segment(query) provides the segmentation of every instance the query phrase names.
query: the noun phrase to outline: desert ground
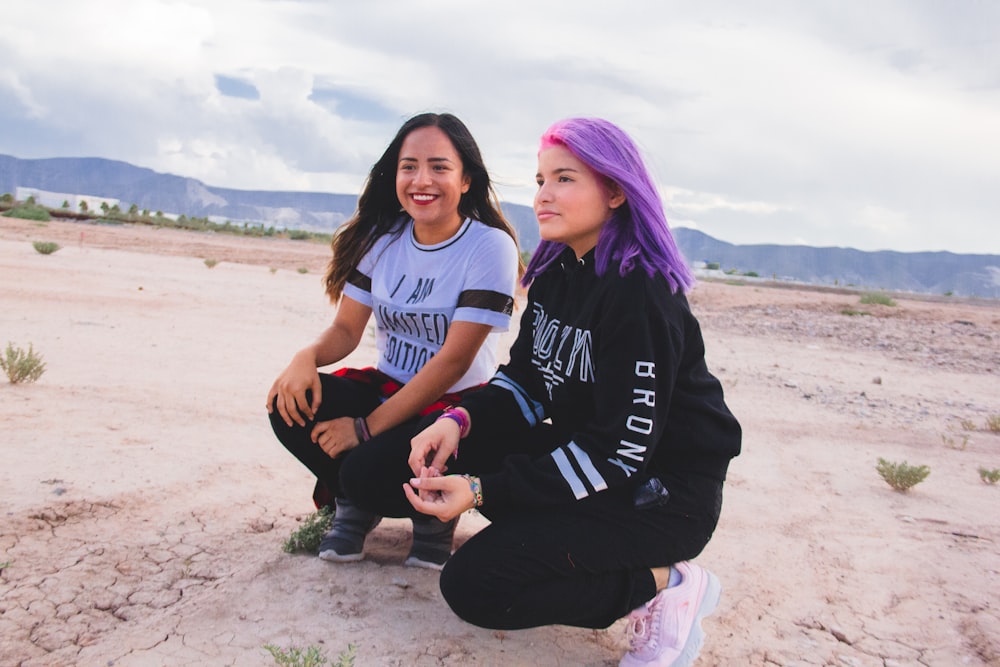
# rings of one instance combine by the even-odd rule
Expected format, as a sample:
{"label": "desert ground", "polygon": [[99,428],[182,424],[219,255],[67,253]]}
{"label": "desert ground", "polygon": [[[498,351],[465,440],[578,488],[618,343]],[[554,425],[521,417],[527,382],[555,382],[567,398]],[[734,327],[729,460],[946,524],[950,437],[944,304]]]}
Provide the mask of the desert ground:
{"label": "desert ground", "polygon": [[[401,567],[410,540],[407,520],[385,520],[369,538],[366,561],[342,566],[282,551],[281,544],[312,510],[310,475],[276,442],[265,419],[265,392],[293,353],[329,323],[334,312],[319,284],[329,248],[305,241],[255,239],[142,227],[0,219],[0,346],[32,347],[46,362],[46,373],[35,383],[0,385],[0,665],[274,665],[264,646],[317,647],[332,660],[354,644],[357,665],[615,665],[627,647],[622,620],[603,631],[552,627],[500,633],[470,626],[455,618],[439,595],[436,572]],[[728,402],[744,427],[743,453],[730,468],[721,524],[699,561],[723,581],[722,604],[705,622],[707,641],[697,665],[1000,666],[1000,485],[983,482],[977,470],[1000,468],[1000,435],[986,427],[1000,412],[1000,303],[895,295],[896,306],[863,305],[857,292],[704,281],[690,296],[704,331],[710,366],[726,387]],[[905,493],[892,490],[875,471],[878,458],[930,467],[928,479]],[[485,523],[471,512],[462,518],[458,543]],[[371,364],[375,355],[370,339],[345,364]],[[57,241],[62,247],[52,255],[37,254],[31,241]]]}

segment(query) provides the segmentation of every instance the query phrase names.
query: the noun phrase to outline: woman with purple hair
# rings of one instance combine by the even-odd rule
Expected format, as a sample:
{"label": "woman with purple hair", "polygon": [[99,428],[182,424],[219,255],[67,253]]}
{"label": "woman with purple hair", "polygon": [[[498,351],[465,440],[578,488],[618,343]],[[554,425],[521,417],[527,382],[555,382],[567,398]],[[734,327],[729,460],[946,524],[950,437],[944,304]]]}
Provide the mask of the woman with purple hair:
{"label": "woman with purple hair", "polygon": [[[414,476],[403,488],[413,510],[449,520],[475,507],[492,522],[459,548],[443,569],[440,586],[447,603],[465,621],[492,629],[515,629],[557,624],[603,629],[628,614],[631,646],[621,665],[690,665],[702,645],[701,619],[715,608],[721,591],[717,577],[690,561],[703,550],[717,525],[728,464],[740,451],[741,428],[725,404],[721,384],[707,370],[702,333],[684,295],[694,280],[670,233],[657,190],[634,143],[619,127],[600,119],[570,119],[555,124],[541,137],[534,207],[542,240],[523,277],[530,290],[509,363],[501,367],[487,386],[440,414],[428,417],[428,427],[414,438],[408,463]],[[381,513],[399,512],[398,494],[383,490],[380,500],[371,494],[358,502],[377,505]],[[371,471],[350,476],[370,480]]]}

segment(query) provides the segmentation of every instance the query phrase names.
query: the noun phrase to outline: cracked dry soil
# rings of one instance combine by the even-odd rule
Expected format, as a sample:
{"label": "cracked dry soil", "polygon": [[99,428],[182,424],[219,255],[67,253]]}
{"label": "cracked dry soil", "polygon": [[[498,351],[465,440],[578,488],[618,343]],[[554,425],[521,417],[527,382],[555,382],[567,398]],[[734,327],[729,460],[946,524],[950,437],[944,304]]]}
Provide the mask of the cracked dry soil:
{"label": "cracked dry soil", "polygon": [[[0,665],[273,665],[262,645],[319,646],[330,659],[355,643],[358,665],[615,665],[626,647],[622,622],[600,632],[558,627],[500,633],[467,626],[452,615],[437,592],[435,573],[401,568],[410,537],[407,521],[385,520],[370,539],[365,562],[341,567],[281,551],[281,543],[310,511],[308,477],[272,438],[263,415],[263,398],[275,374],[332,316],[317,277],[326,261],[325,247],[159,230],[49,223],[45,228],[5,219],[0,224],[0,331],[6,340],[36,348],[48,363],[45,375],[34,385],[0,385]],[[727,399],[745,427],[744,453],[732,464],[721,524],[701,559],[724,583],[721,607],[704,623],[707,639],[698,665],[1000,666],[1000,486],[982,482],[976,470],[1000,468],[1000,436],[985,425],[1000,412],[1000,304],[900,296],[895,307],[860,305],[858,293],[705,282],[690,298],[705,332],[710,365],[726,387]],[[931,476],[905,494],[892,491],[874,472],[879,457],[930,466]],[[30,240],[55,240],[65,247],[49,257],[34,253]],[[461,520],[459,542],[478,529],[484,519],[471,513]],[[368,341],[350,363],[371,363],[374,353]],[[222,261],[210,271],[202,261],[209,256]]]}

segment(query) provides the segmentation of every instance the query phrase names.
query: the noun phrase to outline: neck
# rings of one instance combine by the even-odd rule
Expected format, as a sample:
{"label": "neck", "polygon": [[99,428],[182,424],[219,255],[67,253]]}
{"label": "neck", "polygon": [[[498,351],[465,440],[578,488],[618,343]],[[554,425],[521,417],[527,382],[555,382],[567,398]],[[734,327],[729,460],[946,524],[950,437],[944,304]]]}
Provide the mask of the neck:
{"label": "neck", "polygon": [[440,222],[431,224],[414,221],[414,236],[417,242],[423,245],[434,245],[440,243],[449,239],[455,235],[461,227],[465,219],[457,212],[454,218],[446,222]]}

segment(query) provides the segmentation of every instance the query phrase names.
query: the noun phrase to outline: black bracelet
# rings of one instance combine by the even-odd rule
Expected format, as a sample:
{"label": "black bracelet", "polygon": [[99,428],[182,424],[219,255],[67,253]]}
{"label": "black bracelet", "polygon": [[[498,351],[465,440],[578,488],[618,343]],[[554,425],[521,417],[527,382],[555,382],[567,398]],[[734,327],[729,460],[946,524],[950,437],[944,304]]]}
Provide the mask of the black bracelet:
{"label": "black bracelet", "polygon": [[359,417],[354,420],[354,427],[356,436],[359,442],[366,442],[371,439],[371,434],[366,421],[365,417]]}

